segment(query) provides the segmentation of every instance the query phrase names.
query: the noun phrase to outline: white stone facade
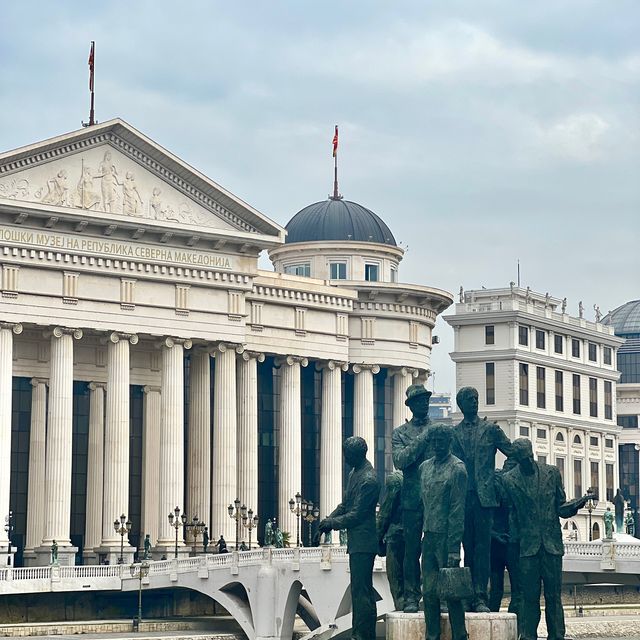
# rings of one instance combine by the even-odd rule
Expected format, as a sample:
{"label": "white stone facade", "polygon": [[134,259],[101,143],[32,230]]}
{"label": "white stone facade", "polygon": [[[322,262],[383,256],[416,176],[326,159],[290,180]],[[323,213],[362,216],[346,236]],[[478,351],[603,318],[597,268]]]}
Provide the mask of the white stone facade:
{"label": "white stone facade", "polygon": [[[432,330],[437,315],[452,303],[451,295],[436,288],[392,282],[333,281],[258,270],[256,261],[263,250],[280,251],[285,230],[120,120],[114,120],[0,155],[0,267],[3,273],[0,306],[0,458],[5,461],[0,480],[0,516],[9,511],[11,490],[12,377],[30,379],[32,386],[28,467],[19,470],[28,480],[27,520],[13,531],[26,539],[25,561],[47,565],[53,538],[58,542],[60,563],[73,563],[75,551],[70,538],[73,457],[74,381],[86,381],[89,397],[85,525],[82,542],[85,561],[116,560],[120,553],[120,535],[114,531],[113,520],[128,513],[132,498],[130,457],[130,385],[142,389],[141,468],[134,471],[141,488],[139,533],[149,533],[158,555],[173,553],[175,533],[166,515],[177,506],[211,526],[211,543],[222,533],[232,547],[236,528],[226,508],[236,497],[256,511],[259,490],[257,369],[267,356],[278,369],[278,467],[279,493],[277,517],[282,530],[296,531],[287,500],[302,489],[300,374],[308,366],[322,376],[317,399],[321,404],[319,497],[322,517],[334,507],[342,492],[342,464],[337,462],[343,430],[341,395],[345,376],[355,376],[353,430],[373,438],[373,379],[382,369],[398,387],[390,412],[395,420],[404,415],[403,391],[414,377],[429,375]],[[402,249],[389,248],[396,271]],[[125,562],[135,550],[124,541]]]}
{"label": "white stone facade", "polygon": [[[464,300],[455,305],[455,313],[444,318],[454,328],[455,344],[451,356],[456,364],[456,387],[473,386],[479,390],[479,414],[499,424],[510,438],[525,437],[530,438],[536,457],[560,468],[568,498],[593,487],[599,495],[599,503],[592,515],[593,524],[597,524],[596,535],[603,532],[602,515],[608,503],[618,488],[618,440],[621,429],[616,425],[616,385],[619,375],[616,366],[616,352],[622,341],[613,335],[613,328],[556,311],[564,303],[557,299],[514,287],[503,289],[485,289],[464,292]],[[589,539],[586,511],[582,510],[575,519],[564,525],[568,537],[572,530],[583,541]],[[458,409],[452,416],[454,423],[462,418]]]}

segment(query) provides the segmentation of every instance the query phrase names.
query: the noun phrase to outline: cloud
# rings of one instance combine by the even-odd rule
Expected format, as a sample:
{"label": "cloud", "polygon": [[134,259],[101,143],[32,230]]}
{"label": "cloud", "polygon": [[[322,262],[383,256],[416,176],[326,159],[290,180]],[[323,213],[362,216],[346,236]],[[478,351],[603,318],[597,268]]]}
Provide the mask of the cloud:
{"label": "cloud", "polygon": [[580,162],[589,162],[601,157],[606,134],[611,127],[610,123],[596,113],[579,113],[573,114],[554,123],[549,127],[541,129],[539,135],[540,144],[551,153],[561,157]]}

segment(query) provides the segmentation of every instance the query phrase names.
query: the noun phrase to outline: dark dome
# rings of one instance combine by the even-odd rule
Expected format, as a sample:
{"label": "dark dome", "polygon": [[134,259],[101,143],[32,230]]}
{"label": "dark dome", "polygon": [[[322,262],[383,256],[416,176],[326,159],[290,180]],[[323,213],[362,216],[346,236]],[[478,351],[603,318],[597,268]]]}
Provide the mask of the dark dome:
{"label": "dark dome", "polygon": [[603,319],[603,323],[614,327],[615,335],[624,336],[632,334],[640,334],[640,300],[634,300],[624,304],[608,314]]}
{"label": "dark dome", "polygon": [[285,227],[288,233],[286,243],[325,241],[353,241],[378,243],[397,246],[394,236],[382,219],[370,210],[354,202],[338,199],[330,199],[306,206],[294,216]]}

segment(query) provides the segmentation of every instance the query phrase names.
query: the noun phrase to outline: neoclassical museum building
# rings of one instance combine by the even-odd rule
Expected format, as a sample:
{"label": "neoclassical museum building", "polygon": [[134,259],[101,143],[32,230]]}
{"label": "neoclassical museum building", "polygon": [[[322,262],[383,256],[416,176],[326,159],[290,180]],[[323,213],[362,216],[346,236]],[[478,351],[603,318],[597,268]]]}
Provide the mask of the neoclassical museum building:
{"label": "neoclassical museum building", "polygon": [[[0,553],[15,565],[49,564],[54,539],[60,564],[117,562],[122,540],[113,523],[124,513],[132,527],[123,542],[126,562],[149,533],[155,557],[174,552],[176,531],[167,518],[177,505],[187,517],[205,520],[213,542],[221,533],[233,547],[236,524],[226,509],[236,498],[260,516],[260,533],[268,517],[295,537],[296,521],[288,502],[298,492],[325,516],[340,500],[345,475],[340,454],[343,437],[354,434],[365,436],[380,479],[391,469],[390,432],[408,416],[403,396],[409,384],[428,375],[435,317],[453,303],[451,294],[433,287],[399,283],[398,270],[404,252],[385,223],[368,209],[338,197],[310,205],[295,215],[284,229],[121,120],[115,119],[0,155],[0,516],[8,524],[0,533]],[[258,257],[267,250],[275,271],[258,269]],[[188,552],[180,530],[180,552]]]}

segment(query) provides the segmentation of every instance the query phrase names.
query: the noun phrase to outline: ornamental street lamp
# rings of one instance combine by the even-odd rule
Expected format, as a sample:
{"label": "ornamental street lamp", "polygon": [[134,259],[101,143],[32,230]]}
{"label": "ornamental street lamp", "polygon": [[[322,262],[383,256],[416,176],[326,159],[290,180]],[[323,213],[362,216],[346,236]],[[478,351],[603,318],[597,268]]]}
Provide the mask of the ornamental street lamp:
{"label": "ornamental street lamp", "polygon": [[257,514],[254,516],[253,510],[250,507],[247,512],[245,517],[243,517],[242,522],[243,526],[248,530],[249,540],[249,550],[251,550],[251,538],[252,530],[258,528],[259,519]]}
{"label": "ornamental street lamp", "polygon": [[124,536],[131,532],[132,524],[127,518],[125,514],[121,514],[119,519],[114,520],[114,528],[115,532],[121,536],[120,552],[120,556],[118,560],[118,564],[123,564],[124,561],[123,556],[123,552]]}
{"label": "ornamental street lamp", "polygon": [[592,511],[595,510],[598,504],[598,500],[597,493],[593,492],[595,491],[591,487],[587,489],[587,493],[588,499],[585,505],[589,515],[589,541],[593,541],[592,520]]}
{"label": "ornamental street lamp", "polygon": [[144,561],[140,564],[130,564],[130,570],[131,576],[134,578],[137,572],[139,580],[138,599],[138,612],[137,619],[134,620],[134,631],[138,631],[141,623],[142,615],[142,584],[143,578],[148,576],[150,564],[146,561]]}
{"label": "ornamental street lamp", "polygon": [[204,522],[199,520],[198,516],[194,516],[191,522],[184,524],[184,528],[190,530],[194,540],[193,551],[194,556],[197,555],[197,539],[199,535],[203,534],[206,527]]}
{"label": "ornamental street lamp", "polygon": [[242,519],[247,517],[247,508],[244,504],[240,507],[240,501],[237,497],[233,503],[228,505],[228,513],[231,518],[235,520],[236,524],[236,533],[235,550],[237,551],[239,547],[240,539],[240,523]]}
{"label": "ornamental street lamp", "polygon": [[308,546],[311,547],[312,545],[312,524],[315,520],[319,519],[319,508],[315,506],[310,502],[302,502],[302,517],[308,524]]}
{"label": "ornamental street lamp", "polygon": [[175,530],[175,541],[174,556],[177,560],[178,556],[178,532],[181,526],[184,527],[187,522],[187,518],[185,514],[180,515],[181,511],[177,505],[172,513],[171,511],[168,515],[168,519],[170,524]]}
{"label": "ornamental street lamp", "polygon": [[300,518],[302,511],[301,505],[302,499],[300,492],[295,493],[295,498],[290,498],[289,503],[290,511],[295,515],[296,519],[296,546],[299,547],[301,546],[300,541]]}

